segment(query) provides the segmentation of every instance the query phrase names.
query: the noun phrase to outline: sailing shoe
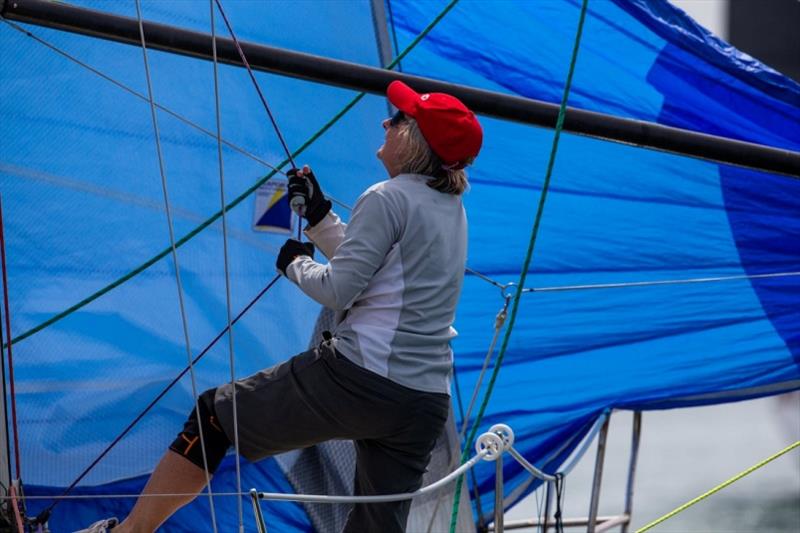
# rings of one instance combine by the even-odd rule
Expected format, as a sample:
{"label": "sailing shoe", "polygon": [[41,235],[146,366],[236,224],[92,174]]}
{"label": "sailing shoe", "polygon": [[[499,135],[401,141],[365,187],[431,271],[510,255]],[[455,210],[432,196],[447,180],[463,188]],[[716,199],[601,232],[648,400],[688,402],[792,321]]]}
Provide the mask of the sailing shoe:
{"label": "sailing shoe", "polygon": [[87,528],[74,532],[75,533],[109,533],[113,528],[119,524],[118,518],[114,517],[95,522]]}

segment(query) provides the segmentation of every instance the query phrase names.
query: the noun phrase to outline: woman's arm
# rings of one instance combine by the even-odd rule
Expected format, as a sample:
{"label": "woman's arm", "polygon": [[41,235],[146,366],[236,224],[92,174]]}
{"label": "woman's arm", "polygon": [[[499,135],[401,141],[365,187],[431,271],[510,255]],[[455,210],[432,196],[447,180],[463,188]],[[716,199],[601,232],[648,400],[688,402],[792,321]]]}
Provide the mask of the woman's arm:
{"label": "woman's arm", "polygon": [[347,225],[331,210],[317,225],[306,228],[304,232],[308,239],[312,241],[328,260],[334,257],[336,251],[343,240],[346,232]]}
{"label": "woman's arm", "polygon": [[319,244],[321,248],[336,241],[335,230],[344,229],[343,236],[339,245],[333,252],[329,262],[326,266],[316,262],[309,256],[298,257],[286,269],[287,277],[298,285],[305,294],[327,307],[337,310],[348,309],[366,287],[399,237],[400,223],[392,204],[380,192],[370,189],[359,200],[352,213],[350,223],[346,225],[332,221],[328,222],[330,229],[320,231],[330,231],[329,242]]}

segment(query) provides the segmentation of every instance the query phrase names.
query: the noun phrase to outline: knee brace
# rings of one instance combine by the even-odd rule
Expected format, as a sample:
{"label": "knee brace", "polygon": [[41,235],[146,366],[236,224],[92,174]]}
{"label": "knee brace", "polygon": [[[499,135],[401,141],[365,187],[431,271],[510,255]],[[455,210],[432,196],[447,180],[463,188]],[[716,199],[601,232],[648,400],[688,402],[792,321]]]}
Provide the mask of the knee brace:
{"label": "knee brace", "polygon": [[[206,391],[198,397],[197,407],[193,409],[184,425],[183,429],[169,447],[172,451],[181,455],[200,468],[205,469],[207,464],[207,469],[210,474],[215,472],[231,445],[230,441],[224,432],[216,415],[214,404],[215,388]],[[201,434],[206,454],[206,460],[204,463],[200,436]]]}

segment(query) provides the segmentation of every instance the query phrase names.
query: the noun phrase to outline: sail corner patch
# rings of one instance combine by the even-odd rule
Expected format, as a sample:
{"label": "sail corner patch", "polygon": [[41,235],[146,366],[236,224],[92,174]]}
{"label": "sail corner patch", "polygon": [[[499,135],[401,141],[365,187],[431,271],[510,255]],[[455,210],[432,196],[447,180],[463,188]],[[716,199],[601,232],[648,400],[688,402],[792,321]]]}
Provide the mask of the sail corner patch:
{"label": "sail corner patch", "polygon": [[255,196],[255,208],[253,224],[253,230],[258,231],[291,234],[293,222],[292,212],[289,204],[287,190],[287,180],[273,179],[258,187]]}

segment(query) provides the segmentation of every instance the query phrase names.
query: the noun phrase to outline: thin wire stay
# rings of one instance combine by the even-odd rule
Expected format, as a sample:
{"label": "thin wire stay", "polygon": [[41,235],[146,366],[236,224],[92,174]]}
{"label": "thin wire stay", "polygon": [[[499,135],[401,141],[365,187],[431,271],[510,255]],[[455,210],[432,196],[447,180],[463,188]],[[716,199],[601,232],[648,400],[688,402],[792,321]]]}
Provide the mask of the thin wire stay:
{"label": "thin wire stay", "polygon": [[[233,429],[234,434],[233,439],[235,458],[236,486],[238,492],[242,492],[241,483],[241,469],[237,404],[234,342],[232,322],[230,273],[229,264],[227,219],[225,193],[224,166],[222,147],[219,80],[214,7],[214,0],[209,0],[213,63],[213,71],[217,148],[220,190],[220,197],[223,246],[223,256],[225,280],[227,333],[229,344],[229,358],[232,401]],[[244,533],[243,500],[237,499],[237,507],[240,533]]]}
{"label": "thin wire stay", "polygon": [[152,123],[153,127],[163,195],[165,206],[171,253],[175,274],[176,284],[184,341],[189,368],[191,385],[197,421],[199,428],[200,443],[206,481],[206,489],[208,497],[213,531],[217,533],[215,510],[208,469],[208,463],[204,435],[202,428],[203,423],[200,416],[200,411],[196,377],[192,360],[188,322],[183,295],[183,288],[180,273],[180,268],[175,241],[174,229],[165,170],[156,110],[153,97],[152,81],[147,54],[140,0],[135,1],[146,78]]}
{"label": "thin wire stay", "polygon": [[258,95],[271,122],[282,146],[292,167],[298,168],[278,126],[275,118],[261,90],[239,41],[235,34],[231,25],[223,8],[220,0],[214,0],[237,50],[238,53],[250,77]]}
{"label": "thin wire stay", "polygon": [[[85,477],[145,416],[190,370],[190,366],[186,365],[164,388],[106,447],[73,481],[59,496],[42,496],[55,501],[38,516],[42,517],[48,516],[59,501],[68,497],[71,492]],[[235,324],[277,283],[281,275],[276,275],[237,315],[231,322],[231,326]],[[223,330],[219,332],[203,350],[191,361],[195,366],[228,331],[227,325]],[[36,519],[41,523],[47,521]]]}

